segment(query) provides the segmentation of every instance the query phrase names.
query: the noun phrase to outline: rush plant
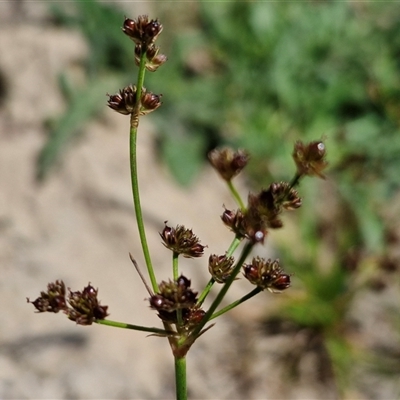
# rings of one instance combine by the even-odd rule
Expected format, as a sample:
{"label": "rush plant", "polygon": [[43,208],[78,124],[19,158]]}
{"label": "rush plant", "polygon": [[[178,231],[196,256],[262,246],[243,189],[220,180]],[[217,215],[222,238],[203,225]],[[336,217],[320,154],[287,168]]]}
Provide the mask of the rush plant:
{"label": "rush plant", "polygon": [[[296,142],[292,155],[296,166],[293,178],[287,182],[275,182],[256,193],[249,193],[246,201],[241,197],[232,180],[246,167],[250,157],[246,151],[223,148],[213,150],[208,154],[210,163],[227,185],[238,209],[225,209],[221,217],[222,221],[232,233],[233,237],[231,244],[224,254],[210,254],[206,263],[210,276],[208,283],[200,293],[194,290],[190,279],[179,273],[179,257],[195,258],[204,256],[205,247],[193,232],[182,225],[170,226],[166,223],[160,235],[162,244],[171,251],[172,265],[172,279],[158,282],[147,243],[145,226],[143,221],[137,170],[137,138],[140,119],[161,106],[161,96],[149,91],[144,85],[146,71],[154,72],[168,60],[155,43],[163,29],[161,22],[140,15],[137,19],[125,19],[122,30],[134,43],[135,62],[139,69],[136,84],[125,87],[113,95],[109,95],[108,106],[120,114],[129,116],[129,142],[131,181],[135,214],[149,281],[141,271],[134,257],[130,253],[130,258],[149,294],[148,300],[151,308],[155,311],[162,324],[160,328],[140,326],[108,319],[108,307],[100,304],[97,289],[88,284],[82,291],[71,291],[61,279],[49,284],[36,300],[30,301],[38,312],[63,312],[71,320],[81,325],[100,324],[150,333],[167,339],[171,348],[175,363],[176,399],[187,399],[186,358],[188,352],[197,339],[214,325],[210,322],[266,289],[275,294],[290,288],[291,276],[283,271],[279,260],[265,259],[257,256],[248,261],[248,256],[255,246],[260,246],[266,241],[270,230],[282,228],[283,224],[281,217],[283,211],[299,209],[302,202],[296,189],[303,177],[308,176],[324,177],[323,171],[327,166],[325,144],[319,140],[308,143]],[[240,273],[255,287],[245,295],[222,309],[218,307]],[[211,290],[217,292],[208,310],[202,307]],[[245,245],[237,250],[242,241]]]}

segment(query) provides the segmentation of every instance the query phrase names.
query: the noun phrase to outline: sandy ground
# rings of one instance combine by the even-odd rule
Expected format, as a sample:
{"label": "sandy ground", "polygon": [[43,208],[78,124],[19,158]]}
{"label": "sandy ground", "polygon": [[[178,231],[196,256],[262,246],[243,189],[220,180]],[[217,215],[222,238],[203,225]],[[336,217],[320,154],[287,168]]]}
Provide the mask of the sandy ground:
{"label": "sandy ground", "polygon": [[[80,35],[43,24],[45,4],[28,2],[19,9],[16,2],[2,2],[0,6],[0,73],[6,85],[0,106],[0,302],[2,306],[0,340],[0,399],[174,399],[173,361],[166,340],[136,332],[96,325],[89,327],[77,326],[61,315],[35,314],[24,298],[35,299],[48,283],[61,278],[74,290],[80,290],[89,282],[98,289],[101,302],[109,306],[110,319],[148,326],[161,326],[158,319],[145,300],[147,294],[128,257],[130,251],[143,267],[131,198],[128,150],[128,119],[105,108],[102,117],[90,123],[74,146],[67,149],[63,160],[44,183],[38,184],[34,179],[36,158],[46,139],[43,121],[62,112],[64,105],[57,86],[57,75],[67,66],[78,62],[85,57],[86,47]],[[255,322],[264,310],[268,293],[263,294],[219,321],[193,348],[188,357],[189,391],[192,399],[335,399],[337,395],[333,387],[320,385],[314,376],[306,374],[295,387],[286,384],[271,354],[294,342],[282,334],[268,341],[255,330]],[[211,169],[206,167],[197,182],[190,189],[182,189],[175,184],[163,166],[155,158],[151,116],[142,121],[139,140],[139,153],[141,192],[145,219],[148,225],[148,240],[159,280],[170,278],[170,254],[161,244],[158,234],[167,219],[172,226],[178,223],[191,228],[208,246],[206,253],[224,253],[232,238],[219,219],[223,204],[233,204],[223,184]],[[181,270],[192,279],[192,286],[199,291],[207,281],[206,260],[182,261]],[[241,279],[231,295],[232,300],[249,290],[248,284]],[[312,370],[313,358],[304,361],[306,370]]]}

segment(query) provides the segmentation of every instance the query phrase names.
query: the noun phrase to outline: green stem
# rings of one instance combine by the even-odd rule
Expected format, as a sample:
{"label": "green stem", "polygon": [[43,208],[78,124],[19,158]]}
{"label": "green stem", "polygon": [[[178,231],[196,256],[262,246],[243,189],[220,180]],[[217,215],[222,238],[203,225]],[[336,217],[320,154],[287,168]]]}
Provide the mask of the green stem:
{"label": "green stem", "polygon": [[130,161],[131,179],[133,199],[136,218],[142,249],[146,264],[152,287],[154,292],[158,292],[158,287],[152,264],[145,231],[140,200],[138,179],[137,162],[137,133],[139,120],[140,106],[140,99],[144,82],[146,54],[144,53],[141,57],[139,68],[137,83],[136,104],[135,112],[131,114],[130,141]]}
{"label": "green stem", "polygon": [[141,59],[140,59],[138,75],[137,81],[136,102],[136,109],[134,113],[134,114],[138,114],[136,116],[138,119],[141,105],[141,97],[144,81],[146,69],[145,67],[146,61],[146,52],[141,53]]}
{"label": "green stem", "polygon": [[177,333],[173,331],[170,331],[152,327],[147,327],[141,326],[125,323],[109,320],[96,320],[95,322],[98,324],[110,326],[119,328],[128,329],[147,332],[156,334],[166,336],[176,335]]}
{"label": "green stem", "polygon": [[178,265],[178,263],[179,253],[173,252],[173,277],[174,281],[177,281],[179,276]]}
{"label": "green stem", "polygon": [[244,262],[251,250],[254,244],[249,241],[243,249],[240,257],[236,264],[236,265],[227,281],[223,286],[208,310],[200,323],[196,327],[190,335],[189,340],[193,340],[193,338],[197,337],[200,332],[204,326],[210,319],[217,308],[225,296],[240,270]]}
{"label": "green stem", "polygon": [[292,188],[298,185],[300,181],[300,178],[303,176],[301,175],[297,173],[296,173],[289,184],[289,188]]}
{"label": "green stem", "polygon": [[258,287],[257,286],[254,290],[249,293],[238,300],[225,307],[219,311],[213,314],[210,318],[210,320],[214,319],[227,312],[236,307],[242,303],[246,301],[262,291],[262,289]]}
{"label": "green stem", "polygon": [[199,297],[197,303],[197,305],[201,306],[203,303],[205,299],[209,293],[212,287],[215,282],[215,281],[212,277],[210,280]]}
{"label": "green stem", "polygon": [[227,257],[231,257],[241,242],[242,240],[242,238],[236,236],[230,246],[226,254]]}
{"label": "green stem", "polygon": [[175,357],[175,369],[176,391],[176,399],[179,400],[187,400],[187,388],[186,365],[186,358],[184,357]]}
{"label": "green stem", "polygon": [[[176,283],[177,281],[179,276],[178,263],[179,253],[175,252],[173,252],[173,257],[172,261],[173,265],[173,279]],[[182,326],[182,309],[178,309],[176,312],[178,326]]]}
{"label": "green stem", "polygon": [[238,204],[242,211],[243,209],[243,212],[246,208],[242,200],[240,195],[233,184],[231,180],[230,179],[227,183],[229,189],[232,195]]}

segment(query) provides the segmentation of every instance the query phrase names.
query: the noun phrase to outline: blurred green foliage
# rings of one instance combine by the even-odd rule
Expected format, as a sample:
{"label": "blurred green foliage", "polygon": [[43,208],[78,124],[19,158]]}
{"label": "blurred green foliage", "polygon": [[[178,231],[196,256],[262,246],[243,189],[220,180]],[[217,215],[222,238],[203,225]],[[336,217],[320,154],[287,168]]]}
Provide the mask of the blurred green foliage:
{"label": "blurred green foliage", "polygon": [[[399,64],[397,59],[400,46],[398,42],[400,6],[396,4],[383,7],[371,4],[361,6],[338,2],[318,4],[290,3],[201,3],[198,27],[176,35],[168,64],[162,74],[157,74],[155,86],[168,97],[158,117],[174,116],[179,128],[159,124],[167,139],[182,136],[182,131],[189,135],[203,137],[206,149],[217,142],[226,141],[248,148],[255,160],[255,176],[260,166],[275,179],[288,176],[287,157],[294,140],[319,138],[327,135],[332,169],[346,168],[353,184],[362,179],[377,182],[385,179],[385,188],[376,191],[378,195],[387,194],[398,186],[396,159],[400,153],[400,141],[398,133],[399,110]],[[264,158],[267,153],[273,162]]]}
{"label": "blurred green foliage", "polygon": [[[299,3],[231,2],[203,3],[199,4],[198,22],[173,37],[170,58],[163,72],[155,77],[155,85],[164,95],[165,104],[155,116],[161,136],[161,148],[174,146],[184,138],[197,139],[197,150],[203,153],[194,157],[165,157],[172,170],[181,172],[175,175],[183,184],[190,182],[200,165],[206,151],[217,145],[226,144],[247,149],[253,158],[248,170],[254,185],[266,186],[272,181],[291,178],[294,168],[290,155],[295,141],[325,139],[330,164],[329,183],[307,180],[301,185],[300,191],[304,196],[303,206],[293,226],[284,228],[278,241],[283,260],[295,274],[293,294],[287,294],[275,316],[295,323],[300,331],[306,329],[320,336],[328,354],[339,388],[343,389],[353,382],[353,368],[360,350],[351,337],[349,316],[355,296],[380,282],[380,277],[389,273],[381,268],[390,256],[386,238],[392,226],[384,222],[385,205],[399,188],[400,132],[400,5],[395,3],[379,4],[375,3],[331,2]],[[395,286],[398,278],[389,279]]]}

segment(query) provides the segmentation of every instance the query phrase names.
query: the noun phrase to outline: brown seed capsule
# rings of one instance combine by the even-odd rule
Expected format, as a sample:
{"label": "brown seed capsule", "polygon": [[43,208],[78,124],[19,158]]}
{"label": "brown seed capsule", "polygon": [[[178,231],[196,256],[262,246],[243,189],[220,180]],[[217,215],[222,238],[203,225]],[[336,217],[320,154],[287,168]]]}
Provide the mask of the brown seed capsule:
{"label": "brown seed capsule", "polygon": [[124,33],[137,43],[140,44],[141,40],[141,33],[138,27],[138,21],[133,20],[128,18],[125,18],[125,20],[122,29]]}
{"label": "brown seed capsule", "polygon": [[145,115],[149,113],[154,111],[161,106],[162,102],[161,101],[161,95],[157,95],[151,92],[146,92],[148,91],[144,88],[143,87],[141,98],[141,104],[140,113],[141,115]]}
{"label": "brown seed capsule", "polygon": [[147,45],[148,46],[155,42],[161,32],[162,32],[163,28],[162,24],[156,19],[157,20],[152,20],[147,24],[144,26],[143,31],[143,39],[144,41]]}
{"label": "brown seed capsule", "polygon": [[128,86],[118,91],[120,92],[114,95],[109,95],[108,106],[112,109],[122,114],[126,115],[130,114],[135,110],[136,104],[136,90],[137,92],[136,86]]}
{"label": "brown seed capsule", "polygon": [[282,274],[278,276],[271,285],[270,289],[278,291],[282,291],[290,287],[290,282],[291,284],[290,277],[290,276],[286,274]]}

